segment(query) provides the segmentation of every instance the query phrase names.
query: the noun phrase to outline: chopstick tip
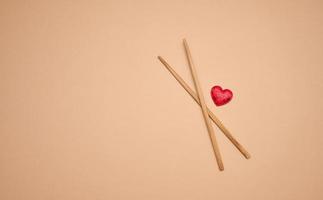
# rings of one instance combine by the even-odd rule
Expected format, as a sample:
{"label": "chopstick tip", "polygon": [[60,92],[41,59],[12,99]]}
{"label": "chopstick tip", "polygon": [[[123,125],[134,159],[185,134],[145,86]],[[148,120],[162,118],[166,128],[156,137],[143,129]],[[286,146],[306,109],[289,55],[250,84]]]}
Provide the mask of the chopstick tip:
{"label": "chopstick tip", "polygon": [[161,56],[157,56],[157,57],[162,63],[163,59]]}

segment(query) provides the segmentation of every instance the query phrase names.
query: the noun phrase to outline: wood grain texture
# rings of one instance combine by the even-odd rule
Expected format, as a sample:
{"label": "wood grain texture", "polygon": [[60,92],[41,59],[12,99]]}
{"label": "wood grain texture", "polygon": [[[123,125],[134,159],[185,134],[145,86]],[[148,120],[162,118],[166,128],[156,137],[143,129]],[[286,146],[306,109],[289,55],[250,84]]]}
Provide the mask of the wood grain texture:
{"label": "wood grain texture", "polygon": [[[241,153],[246,159],[249,159],[251,156],[248,152],[237,140],[216,116],[211,110],[207,107],[208,114],[210,118],[218,127],[223,133],[232,143]],[[173,76],[195,101],[199,106],[201,106],[200,101],[197,95],[191,88],[182,78],[161,56],[157,56],[160,61]]]}

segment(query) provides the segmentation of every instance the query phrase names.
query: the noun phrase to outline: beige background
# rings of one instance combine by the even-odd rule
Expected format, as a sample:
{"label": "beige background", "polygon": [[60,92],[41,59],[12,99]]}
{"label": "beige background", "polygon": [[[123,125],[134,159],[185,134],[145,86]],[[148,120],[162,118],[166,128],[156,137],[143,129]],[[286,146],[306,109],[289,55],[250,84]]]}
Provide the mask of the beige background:
{"label": "beige background", "polygon": [[[310,199],[316,200],[323,199],[323,159],[322,155],[323,129],[322,115],[323,89],[323,1],[296,1],[234,1],[230,0],[198,1],[34,1],[8,1],[0,2],[0,200],[52,200],[135,199],[146,200],[182,199],[189,200],[234,199],[293,200]],[[196,104],[156,58],[160,54],[193,86],[182,44],[183,36],[188,39],[208,105],[248,150],[253,158],[245,160],[229,141],[216,129],[218,139],[225,166],[225,172],[218,171],[200,108]],[[226,106],[215,107],[209,95],[210,88],[217,83],[234,91],[234,100]]]}

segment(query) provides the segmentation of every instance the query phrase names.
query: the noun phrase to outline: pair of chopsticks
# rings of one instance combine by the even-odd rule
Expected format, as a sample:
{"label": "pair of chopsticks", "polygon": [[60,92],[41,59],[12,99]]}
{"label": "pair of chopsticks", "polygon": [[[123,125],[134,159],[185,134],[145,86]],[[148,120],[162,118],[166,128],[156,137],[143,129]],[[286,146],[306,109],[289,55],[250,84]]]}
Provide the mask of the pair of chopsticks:
{"label": "pair of chopsticks", "polygon": [[180,84],[191,96],[196,102],[201,107],[204,119],[209,135],[218,166],[221,172],[224,170],[224,166],[217,142],[212,125],[210,119],[214,122],[223,133],[233,144],[242,154],[248,160],[251,156],[247,151],[232,135],[229,131],[215,115],[211,111],[206,105],[202,90],[200,84],[190,51],[187,41],[184,38],[183,42],[185,50],[192,76],[197,93],[194,92],[190,87],[175,71],[161,56],[157,56],[160,61],[169,71]]}

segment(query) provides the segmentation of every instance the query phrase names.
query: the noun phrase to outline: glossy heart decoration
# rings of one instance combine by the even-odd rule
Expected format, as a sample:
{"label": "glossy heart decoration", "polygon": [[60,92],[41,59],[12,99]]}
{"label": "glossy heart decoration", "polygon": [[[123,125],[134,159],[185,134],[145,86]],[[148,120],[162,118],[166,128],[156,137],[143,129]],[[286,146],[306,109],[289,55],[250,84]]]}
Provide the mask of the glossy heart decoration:
{"label": "glossy heart decoration", "polygon": [[224,89],[224,90],[219,86],[214,86],[211,90],[211,96],[216,106],[221,106],[226,104],[232,99],[233,95],[232,91],[228,89]]}

